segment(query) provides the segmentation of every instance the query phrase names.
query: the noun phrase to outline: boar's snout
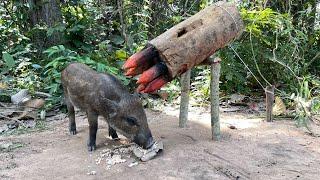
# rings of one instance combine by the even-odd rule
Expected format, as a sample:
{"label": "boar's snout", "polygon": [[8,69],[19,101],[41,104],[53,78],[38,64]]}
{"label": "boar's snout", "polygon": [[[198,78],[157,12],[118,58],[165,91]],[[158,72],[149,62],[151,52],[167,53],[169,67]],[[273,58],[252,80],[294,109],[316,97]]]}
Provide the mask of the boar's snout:
{"label": "boar's snout", "polygon": [[147,132],[149,133],[139,133],[139,134],[135,136],[133,141],[137,144],[145,149],[147,149],[151,147],[154,143],[154,142],[151,132]]}

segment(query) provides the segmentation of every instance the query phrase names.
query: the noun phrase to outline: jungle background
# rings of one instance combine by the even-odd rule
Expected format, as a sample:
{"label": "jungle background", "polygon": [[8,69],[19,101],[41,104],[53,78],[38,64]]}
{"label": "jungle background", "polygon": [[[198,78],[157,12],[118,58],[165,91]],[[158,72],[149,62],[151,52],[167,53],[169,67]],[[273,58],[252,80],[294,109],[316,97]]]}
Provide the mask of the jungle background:
{"label": "jungle background", "polygon": [[[220,98],[220,112],[221,138],[218,142],[211,139],[210,88],[210,66],[198,66],[192,69],[191,76],[189,115],[186,128],[178,128],[181,85],[178,77],[155,94],[141,94],[150,129],[155,140],[164,142],[164,151],[155,158],[147,162],[136,161],[123,135],[118,142],[109,138],[107,124],[100,118],[97,139],[97,150],[91,153],[87,152],[86,143],[88,132],[88,123],[84,112],[77,111],[76,116],[78,134],[69,135],[67,113],[63,101],[60,72],[71,62],[80,62],[88,65],[97,71],[114,74],[134,93],[137,79],[125,77],[121,67],[128,57],[143,48],[147,42],[173,26],[215,2],[211,0],[65,0],[0,0],[0,175],[0,179],[157,179],[318,179],[320,160],[320,76],[320,2],[316,0],[235,0],[245,24],[245,30],[239,38],[217,52],[214,56],[221,57]],[[275,85],[274,122],[265,122],[265,87]]]}
{"label": "jungle background", "polygon": [[[62,106],[62,91],[60,77],[61,70],[69,63],[75,61],[85,63],[100,72],[107,72],[115,75],[133,91],[135,87],[135,79],[129,79],[124,76],[121,67],[125,60],[134,53],[142,49],[147,42],[176,24],[191,16],[216,1],[200,0],[193,1],[185,0],[180,1],[162,0],[100,0],[96,1],[86,0],[9,0],[0,2],[0,49],[2,56],[0,63],[0,85],[1,101],[9,100],[8,96],[18,92],[22,89],[27,89],[32,94],[42,92],[50,94],[46,101],[43,111],[47,111]],[[236,1],[246,26],[245,31],[240,38],[216,53],[222,60],[222,66],[220,83],[221,95],[221,100],[227,99],[234,93],[252,97],[264,95],[264,88],[269,85],[275,85],[277,95],[288,109],[292,109],[289,114],[299,125],[306,125],[310,121],[319,121],[314,115],[319,114],[320,104],[320,60],[320,46],[319,1],[313,0],[304,1],[288,0],[278,0],[274,1],[264,0],[246,1]],[[195,106],[206,106],[209,102],[210,72],[208,67],[203,66],[192,69],[191,91],[190,95]],[[170,103],[179,98],[180,91],[179,78],[162,89],[167,93],[166,101]]]}

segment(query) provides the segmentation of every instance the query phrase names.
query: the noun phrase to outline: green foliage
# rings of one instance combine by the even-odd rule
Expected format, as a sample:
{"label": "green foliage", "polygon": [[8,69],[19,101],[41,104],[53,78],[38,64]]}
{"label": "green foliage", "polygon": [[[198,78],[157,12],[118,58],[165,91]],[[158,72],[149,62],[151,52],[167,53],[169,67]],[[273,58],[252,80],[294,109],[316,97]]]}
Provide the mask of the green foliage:
{"label": "green foliage", "polygon": [[[298,126],[302,126],[307,128],[308,130],[312,132],[309,127],[309,123],[313,120],[313,115],[318,114],[319,114],[320,108],[320,102],[319,104],[320,96],[319,92],[320,88],[320,83],[318,80],[314,80],[314,77],[304,77],[300,83],[299,84],[299,88],[296,89],[296,93],[293,93],[290,98],[294,101],[296,109],[295,112],[295,119]],[[311,84],[313,88],[309,88]]]}
{"label": "green foliage", "polygon": [[[148,41],[209,5],[215,1],[204,0],[198,1],[165,1],[143,0],[105,1],[67,1],[59,4],[63,21],[51,25],[41,22],[33,26],[31,20],[35,7],[32,7],[29,1],[9,1],[0,1],[0,49],[1,53],[0,64],[0,80],[5,82],[11,90],[26,88],[32,91],[44,91],[53,95],[45,106],[49,108],[61,103],[62,93],[60,72],[71,62],[80,62],[88,65],[99,72],[108,72],[115,75],[131,88],[136,86],[133,81],[124,77],[120,68],[126,59],[132,54],[142,49]],[[320,58],[319,47],[320,31],[319,26],[313,26],[315,15],[311,2],[290,1],[289,5],[284,1],[246,1],[239,2],[239,9],[246,26],[244,32],[240,38],[227,47],[220,50],[216,55],[221,57],[221,90],[227,93],[240,93],[249,94],[257,90],[263,93],[263,87],[270,84],[274,84],[278,87],[277,91],[286,98],[290,99],[289,95],[295,92],[291,99],[296,104],[310,103],[310,114],[319,112],[320,104],[319,100],[320,88],[319,82]],[[209,67],[197,67],[192,72],[191,96],[201,105],[209,99],[210,73]],[[39,42],[34,40],[35,33],[42,36],[44,42],[54,37],[57,33],[63,35],[63,41],[46,47],[39,46]],[[179,96],[179,81],[175,80],[163,89],[169,92],[169,102]],[[297,108],[297,122],[306,123],[309,117],[304,108]]]}
{"label": "green foliage", "polygon": [[[119,68],[117,68],[101,62],[95,61],[89,55],[80,55],[76,52],[66,48],[62,45],[57,45],[59,46],[54,46],[44,51],[47,56],[48,60],[46,60],[47,64],[44,66],[44,70],[43,74],[44,78],[43,82],[49,86],[43,88],[46,90],[56,98],[60,98],[62,93],[61,80],[61,72],[66,66],[72,62],[79,62],[87,65],[99,72],[107,72],[114,75],[118,76],[122,81],[123,79],[124,84],[128,84],[129,82],[124,76],[120,74]],[[56,99],[52,99],[57,103],[58,102]],[[54,105],[55,103],[51,104]]]}
{"label": "green foliage", "polygon": [[191,84],[191,96],[194,97],[195,100],[199,100],[196,102],[199,104],[209,101],[210,93],[210,78],[211,80],[210,72],[210,68],[204,67],[198,67],[196,71],[192,73],[194,77],[194,79]]}
{"label": "green foliage", "polygon": [[[304,29],[297,27],[293,24],[291,14],[285,13],[280,13],[270,8],[262,8],[258,6],[246,6],[241,9],[241,14],[246,26],[245,31],[240,39],[231,45],[239,55],[243,62],[235,54],[231,48],[224,48],[219,53],[223,60],[222,65],[222,88],[227,91],[241,91],[248,94],[248,86],[251,88],[262,88],[269,84],[290,84],[288,92],[294,90],[296,85],[299,81],[299,77],[308,76],[319,69],[319,64],[315,63],[315,59],[319,59],[318,51],[319,45],[314,41],[310,41],[308,34]],[[247,65],[250,70],[256,75],[257,79],[246,69],[244,68],[243,63]],[[320,34],[315,33],[314,36],[319,38]],[[260,85],[258,81],[262,83]]]}

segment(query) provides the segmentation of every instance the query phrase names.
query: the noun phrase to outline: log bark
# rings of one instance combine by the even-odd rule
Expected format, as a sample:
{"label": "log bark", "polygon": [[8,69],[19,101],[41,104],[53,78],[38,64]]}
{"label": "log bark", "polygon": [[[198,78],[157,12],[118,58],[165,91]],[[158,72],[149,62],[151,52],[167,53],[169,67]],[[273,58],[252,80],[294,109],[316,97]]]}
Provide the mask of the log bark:
{"label": "log bark", "polygon": [[211,78],[210,91],[211,111],[211,121],[212,139],[215,140],[220,140],[221,136],[220,129],[220,125],[219,106],[219,88],[220,68],[221,68],[220,63],[221,59],[219,58],[215,58],[215,62],[211,64]]}
{"label": "log bark", "polygon": [[172,78],[183,73],[187,70],[200,63],[219,49],[223,47],[241,34],[244,26],[239,12],[237,8],[234,4],[225,2],[218,2],[206,8],[184,21],[178,24],[159,36],[149,42],[149,45],[154,46],[159,53],[161,59],[164,61],[168,68],[169,74]]}
{"label": "log bark", "polygon": [[181,79],[181,93],[180,108],[179,123],[179,127],[183,128],[186,127],[187,122],[188,118],[188,114],[189,98],[190,86],[190,82],[191,70],[189,70],[182,74]]}

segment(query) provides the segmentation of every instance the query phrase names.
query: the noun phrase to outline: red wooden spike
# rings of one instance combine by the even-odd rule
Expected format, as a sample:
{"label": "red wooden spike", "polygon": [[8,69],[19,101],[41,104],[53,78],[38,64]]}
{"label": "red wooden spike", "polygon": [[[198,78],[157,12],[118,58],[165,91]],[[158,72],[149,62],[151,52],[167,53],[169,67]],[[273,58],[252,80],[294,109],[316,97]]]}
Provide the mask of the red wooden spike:
{"label": "red wooden spike", "polygon": [[163,74],[166,74],[167,70],[167,67],[162,63],[158,63],[154,66],[153,66],[147,70],[143,72],[141,76],[137,82],[138,83],[148,83],[155,79]]}
{"label": "red wooden spike", "polygon": [[158,78],[149,83],[145,89],[142,91],[145,93],[150,93],[155,91],[159,89],[168,82],[167,78],[166,78],[163,76],[162,76]]}
{"label": "red wooden spike", "polygon": [[134,68],[130,68],[125,74],[127,76],[135,76],[142,73],[145,69],[148,69],[144,66],[146,65],[142,65]]}
{"label": "red wooden spike", "polygon": [[133,56],[129,57],[125,63],[122,68],[125,69],[134,68],[140,65],[147,64],[151,64],[152,66],[152,62],[153,58],[157,55],[156,49],[155,51],[153,47],[149,47],[145,49],[132,55]]}
{"label": "red wooden spike", "polygon": [[125,74],[125,76],[133,76],[134,72],[135,72],[135,68],[131,68],[127,70]]}
{"label": "red wooden spike", "polygon": [[146,85],[145,84],[141,84],[137,87],[136,91],[138,92],[142,92],[146,87]]}

